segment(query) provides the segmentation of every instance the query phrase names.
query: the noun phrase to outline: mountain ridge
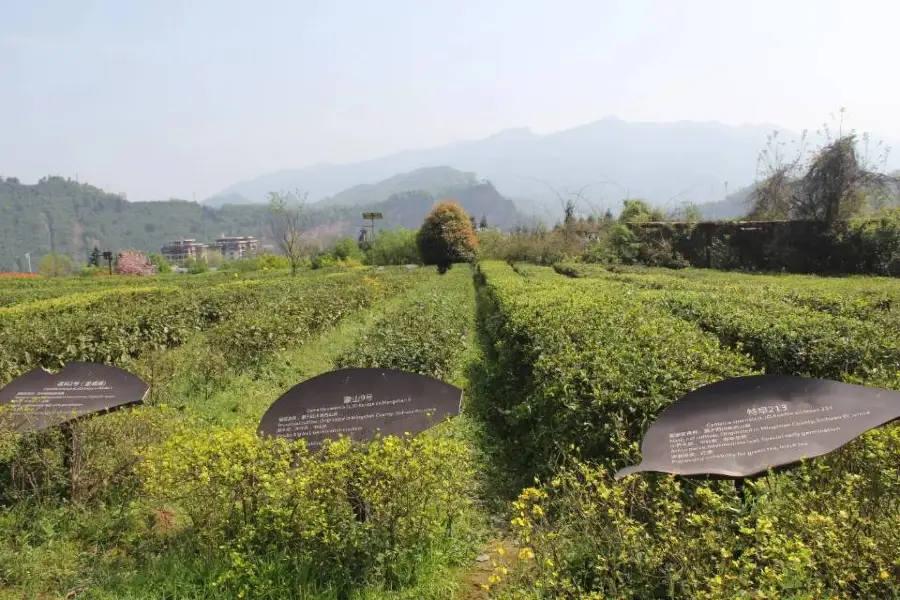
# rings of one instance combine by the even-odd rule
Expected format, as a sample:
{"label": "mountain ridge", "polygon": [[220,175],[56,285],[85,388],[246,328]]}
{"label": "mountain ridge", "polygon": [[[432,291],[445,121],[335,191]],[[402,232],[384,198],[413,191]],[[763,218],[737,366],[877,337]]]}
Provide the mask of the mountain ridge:
{"label": "mountain ridge", "polygon": [[640,197],[657,206],[666,206],[677,200],[705,204],[725,200],[726,189],[738,189],[756,182],[758,154],[766,149],[767,137],[776,129],[781,140],[799,139],[801,134],[770,123],[729,125],[716,121],[628,121],[612,116],[562,130],[539,135],[527,127],[508,128],[478,139],[458,141],[417,150],[407,150],[358,162],[323,164],[265,174],[229,186],[214,196],[237,193],[251,201],[263,201],[268,190],[295,189],[309,191],[311,199],[321,200],[355,185],[374,183],[395,175],[423,168],[445,166],[465,172],[474,172],[493,182],[504,195],[554,221],[562,214],[556,194],[567,195],[588,187],[593,205],[616,210],[623,195]]}
{"label": "mountain ridge", "polygon": [[[210,199],[227,194],[239,194],[251,201],[262,201],[267,191],[282,189],[309,190],[312,199],[323,199],[355,185],[371,183],[402,173],[426,167],[446,166],[466,172],[475,172],[491,181],[508,196],[538,199],[555,206],[556,200],[546,187],[528,179],[542,179],[559,188],[581,187],[598,179],[614,182],[653,203],[662,203],[686,187],[705,186],[714,179],[718,185],[729,179],[744,186],[753,180],[757,155],[765,146],[765,137],[771,130],[766,126],[729,126],[714,121],[628,122],[616,117],[606,118],[548,134],[539,134],[527,127],[510,128],[479,139],[459,141],[418,150],[407,150],[358,162],[322,164],[264,174],[226,187]],[[703,148],[689,142],[693,135],[712,136],[704,145],[708,161],[698,158],[692,168],[682,169],[686,176],[678,177],[668,186],[649,185],[645,180],[660,180],[660,174],[672,179],[672,169],[665,166],[670,161],[678,162],[685,145],[695,154]],[[705,163],[715,164],[723,156],[734,156],[731,164],[719,167],[701,166]],[[701,194],[695,201],[720,200],[725,194]],[[659,136],[677,138],[655,149]],[[645,154],[656,164],[643,165],[640,157]],[[632,158],[631,164],[623,164],[622,156]]]}

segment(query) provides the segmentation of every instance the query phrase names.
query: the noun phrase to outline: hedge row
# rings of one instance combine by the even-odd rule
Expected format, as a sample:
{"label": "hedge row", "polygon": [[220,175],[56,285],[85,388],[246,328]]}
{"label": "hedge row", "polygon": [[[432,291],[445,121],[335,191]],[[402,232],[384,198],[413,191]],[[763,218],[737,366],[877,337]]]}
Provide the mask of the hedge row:
{"label": "hedge row", "polygon": [[148,350],[169,348],[179,345],[195,332],[213,329],[212,336],[238,360],[245,356],[250,364],[264,352],[283,344],[300,341],[311,332],[328,327],[347,314],[371,303],[387,294],[396,292],[414,276],[390,271],[370,276],[360,272],[311,278],[241,281],[186,290],[169,286],[149,289],[119,290],[36,302],[4,309],[0,314],[0,384],[34,367],[58,368],[70,361],[88,361],[118,364],[137,357]]}
{"label": "hedge row", "polygon": [[664,307],[642,304],[640,292],[606,282],[570,280],[558,276],[552,279],[523,278],[501,263],[486,263],[480,267],[485,282],[481,289],[484,327],[489,346],[488,376],[477,408],[506,451],[513,466],[525,476],[548,472],[554,459],[569,443],[579,446],[583,456],[619,466],[634,460],[637,439],[659,410],[689,390],[724,377],[753,372],[751,360],[722,346],[714,336],[702,332],[691,324],[672,316]]}
{"label": "hedge row", "polygon": [[827,278],[802,275],[752,275],[731,273],[702,269],[674,270],[642,268],[605,268],[599,265],[580,263],[560,263],[553,266],[557,272],[573,278],[591,278],[618,281],[646,289],[685,290],[716,294],[726,287],[733,293],[755,298],[762,297],[839,316],[877,322],[890,329],[900,329],[900,287],[894,279],[874,277]]}
{"label": "hedge row", "polygon": [[409,371],[449,381],[453,378],[458,359],[467,349],[474,322],[474,292],[471,273],[465,266],[458,266],[442,276],[430,286],[417,288],[403,298],[402,302],[379,318],[358,345],[338,356],[335,367],[380,367]]}
{"label": "hedge row", "polygon": [[[685,392],[711,380],[755,371],[753,361],[775,372],[807,371],[870,383],[882,381],[875,365],[888,368],[891,358],[879,351],[877,327],[868,329],[863,322],[794,306],[776,297],[753,298],[744,282],[691,292],[692,281],[670,277],[674,291],[667,291],[662,275],[635,275],[636,281],[622,281],[623,273],[553,282],[519,278],[497,264],[483,266],[485,321],[493,346],[491,358],[497,392],[481,410],[512,456],[528,453],[528,445],[545,447],[555,438],[580,447],[587,462],[567,456],[556,469],[548,469],[546,456],[531,452],[525,456],[535,471],[548,473],[537,487],[525,489],[514,504],[513,526],[521,547],[522,567],[510,576],[494,573],[506,583],[495,592],[498,598],[889,598],[900,592],[900,549],[894,540],[895,523],[900,522],[900,428],[893,426],[871,432],[840,451],[793,471],[748,482],[750,503],[742,504],[729,482],[709,482],[645,473],[614,482],[611,468],[637,461],[636,445],[653,416]],[[734,341],[709,325],[717,318],[744,335]],[[702,311],[703,322],[682,311],[685,305]]]}
{"label": "hedge row", "polygon": [[885,329],[876,323],[832,315],[800,306],[793,307],[763,298],[755,300],[744,295],[724,293],[717,295],[698,292],[673,292],[666,294],[663,301],[675,315],[697,323],[704,329],[713,332],[725,344],[738,348],[752,356],[757,364],[767,372],[800,375],[894,388],[900,387],[900,340],[886,334]]}
{"label": "hedge row", "polygon": [[[260,439],[253,427],[212,425],[188,408],[152,404],[79,423],[76,435],[85,442],[77,475],[84,492],[70,504],[54,505],[52,493],[39,508],[34,483],[2,498],[10,503],[0,523],[10,542],[0,548],[0,582],[17,592],[38,579],[40,592],[79,589],[110,597],[133,597],[135,591],[166,597],[279,598],[294,597],[350,597],[361,588],[393,594],[472,554],[474,539],[470,525],[474,481],[472,449],[456,428],[434,428],[428,434],[409,438],[385,437],[368,444],[328,443],[323,454],[308,454],[302,445]],[[210,286],[187,293],[166,289],[164,302],[130,301],[131,311],[146,313],[156,305],[187,310],[207,333],[193,342],[230,343],[244,361],[252,361],[252,351],[269,352],[269,341],[257,347],[254,335],[278,343],[295,343],[315,327],[324,328],[354,310],[411,288],[412,292],[373,326],[372,333],[389,339],[391,322],[405,343],[372,360],[409,363],[409,357],[423,357],[422,370],[437,376],[449,371],[447,352],[460,353],[460,336],[472,326],[474,297],[470,271],[462,266],[439,278],[433,269],[368,272]],[[59,440],[20,435],[8,440],[0,431],[0,475],[35,474],[47,480],[41,490],[66,486]],[[60,568],[36,578],[34,554],[59,548]],[[47,314],[58,323],[92,314],[81,308]],[[248,333],[241,325],[258,318],[260,333]],[[23,561],[9,560],[19,548],[30,554]],[[423,301],[423,319],[408,302]],[[441,586],[454,587],[449,573],[442,573]],[[233,386],[238,401],[246,401],[246,390]],[[44,536],[48,521],[56,527],[50,540]],[[225,369],[227,377],[244,371]],[[174,359],[194,361],[194,354]]]}

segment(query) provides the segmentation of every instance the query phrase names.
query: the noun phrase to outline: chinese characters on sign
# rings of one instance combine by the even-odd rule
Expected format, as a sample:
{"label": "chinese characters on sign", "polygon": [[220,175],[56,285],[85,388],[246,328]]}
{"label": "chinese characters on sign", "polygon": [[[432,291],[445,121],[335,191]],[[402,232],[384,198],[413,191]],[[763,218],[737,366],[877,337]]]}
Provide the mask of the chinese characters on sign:
{"label": "chinese characters on sign", "polygon": [[416,433],[459,413],[462,392],[458,388],[426,376],[401,371],[373,369],[346,369],[323,374],[297,385],[271,405],[261,420],[258,433],[291,440],[304,439],[310,449],[318,449],[324,440],[346,436],[358,441],[371,440],[379,432],[386,435],[401,435],[405,433]]}
{"label": "chinese characters on sign", "polygon": [[764,473],[770,468],[791,464],[831,452],[865,432],[900,417],[900,393],[831,381],[779,375],[758,375],[725,380],[702,387],[688,394],[664,410],[645,435],[641,448],[643,459],[639,465],[618,471],[617,478],[636,472],[653,471],[685,475],[717,475],[740,478]]}
{"label": "chinese characters on sign", "polygon": [[59,373],[51,373],[42,369],[35,369],[15,379],[0,390],[0,405],[3,420],[18,432],[38,431],[73,420],[86,415],[109,411],[124,406],[141,403],[148,389],[147,385],[136,376],[115,367],[95,363],[70,362]]}

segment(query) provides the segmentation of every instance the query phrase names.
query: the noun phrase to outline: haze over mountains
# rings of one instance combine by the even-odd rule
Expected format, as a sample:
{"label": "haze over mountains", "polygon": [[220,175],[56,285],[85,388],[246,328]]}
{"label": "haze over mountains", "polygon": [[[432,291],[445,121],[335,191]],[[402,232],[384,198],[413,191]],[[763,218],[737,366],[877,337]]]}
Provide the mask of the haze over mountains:
{"label": "haze over mountains", "polygon": [[[610,207],[616,211],[623,196],[641,197],[658,206],[673,206],[686,200],[699,204],[721,201],[729,194],[752,183],[757,177],[757,158],[766,147],[767,136],[777,129],[782,141],[798,140],[800,135],[769,124],[735,127],[712,122],[631,123],[612,117],[556,133],[539,135],[526,128],[508,130],[483,139],[454,143],[423,150],[407,151],[376,159],[343,165],[325,164],[272,173],[232,185],[204,202],[212,206],[228,203],[264,201],[269,190],[308,190],[310,199],[326,203],[362,201],[368,191],[364,185],[424,167],[448,166],[490,180],[502,194],[513,199],[524,212],[545,218],[557,218],[561,208],[556,192],[563,194],[580,191],[592,206],[600,210]],[[355,185],[361,188],[336,200],[335,195]],[[808,141],[813,145],[822,141],[813,134]]]}
{"label": "haze over mountains", "polygon": [[[321,165],[269,174],[233,185],[200,204],[181,200],[154,202],[130,202],[95,187],[54,176],[28,186],[9,176],[0,180],[0,269],[23,268],[22,257],[28,251],[36,258],[47,252],[63,252],[82,262],[93,246],[156,251],[169,240],[188,237],[206,239],[225,234],[267,236],[267,196],[270,191],[309,191],[307,225],[317,239],[358,233],[361,209],[384,212],[383,227],[417,227],[437,199],[456,198],[476,219],[486,216],[490,225],[508,229],[536,218],[550,225],[561,217],[561,196],[581,191],[577,208],[580,213],[618,212],[623,197],[638,197],[669,210],[688,200],[699,205],[706,219],[728,219],[746,214],[747,187],[758,177],[757,160],[775,126],[763,125],[737,127],[700,122],[631,123],[611,118],[552,134],[540,136],[527,129],[508,130],[481,140],[461,142],[344,165]],[[896,153],[881,168],[890,171],[900,164]],[[781,131],[779,139],[789,142],[800,136]],[[790,144],[783,151],[788,160],[797,154]],[[814,135],[807,141],[812,148],[822,141]],[[873,158],[882,153],[872,148]]]}

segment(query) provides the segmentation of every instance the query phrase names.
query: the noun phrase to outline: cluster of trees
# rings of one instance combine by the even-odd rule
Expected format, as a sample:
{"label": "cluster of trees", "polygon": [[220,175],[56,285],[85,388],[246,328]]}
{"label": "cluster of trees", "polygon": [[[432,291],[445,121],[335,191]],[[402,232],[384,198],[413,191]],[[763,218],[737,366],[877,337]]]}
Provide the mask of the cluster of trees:
{"label": "cluster of trees", "polygon": [[[138,251],[132,250],[125,250],[114,253],[109,251],[101,252],[96,246],[89,256],[87,264],[81,268],[78,274],[87,277],[106,274],[108,269],[109,274],[145,276],[171,271],[171,266],[158,254],[148,256]],[[69,255],[51,252],[44,255],[38,264],[38,272],[45,277],[62,277],[76,274],[76,266],[73,260]]]}
{"label": "cluster of trees", "polygon": [[821,129],[826,142],[817,149],[807,150],[805,131],[800,140],[794,158],[788,159],[786,155],[787,145],[776,132],[769,136],[767,147],[759,156],[758,169],[763,178],[748,197],[750,208],[747,218],[753,220],[802,220],[818,222],[829,228],[839,222],[845,222],[855,217],[876,212],[896,202],[900,193],[900,176],[884,174],[889,150],[880,143],[873,144],[868,134],[858,135],[853,130],[846,134],[843,127],[844,109],[841,109],[837,134],[833,135],[827,124]]}
{"label": "cluster of trees", "polygon": [[[358,240],[348,237],[341,238],[322,251],[309,238],[303,226],[306,195],[297,192],[289,193],[272,192],[270,196],[270,228],[272,236],[295,274],[307,262],[314,268],[336,265],[362,264],[381,265],[416,264],[437,265],[443,273],[454,263],[473,261],[478,243],[475,233],[477,228],[474,217],[453,201],[441,201],[434,206],[418,231],[400,227],[379,231],[372,240],[362,235]],[[481,219],[482,228],[488,228],[487,217]]]}

